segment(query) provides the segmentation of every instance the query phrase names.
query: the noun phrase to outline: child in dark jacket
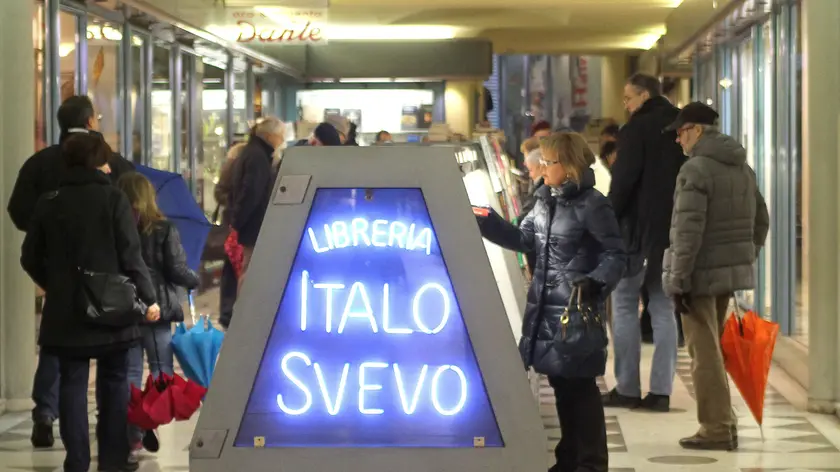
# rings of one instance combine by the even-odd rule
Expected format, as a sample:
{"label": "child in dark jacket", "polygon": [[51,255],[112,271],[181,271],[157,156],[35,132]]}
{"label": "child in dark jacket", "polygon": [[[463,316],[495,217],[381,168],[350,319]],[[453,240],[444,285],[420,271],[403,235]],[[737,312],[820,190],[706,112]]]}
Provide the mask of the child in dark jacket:
{"label": "child in dark jacket", "polygon": [[[199,279],[196,273],[187,266],[186,255],[176,227],[163,216],[156,203],[156,192],[150,181],[140,173],[132,172],[121,177],[116,184],[127,195],[137,222],[143,259],[148,267],[161,309],[161,315],[159,321],[141,326],[142,335],[141,343],[129,351],[128,381],[139,388],[143,389],[143,352],[147,355],[150,370],[153,377],[163,373],[172,375],[174,371],[171,324],[185,320],[178,288],[193,289],[199,285]],[[132,426],[129,433],[132,451],[136,453],[141,446],[151,452],[158,452],[159,443],[153,431],[142,431]]]}
{"label": "child in dark jacket", "polygon": [[[594,172],[590,167],[595,161],[595,157],[582,135],[558,131],[540,142],[544,185],[536,192],[537,202],[518,228],[495,215],[481,216],[483,212],[477,211],[479,226],[484,237],[502,247],[521,252],[535,251],[536,261],[524,316],[520,349],[526,367],[546,376],[554,392],[563,437],[555,448],[556,464],[549,472],[581,471],[608,472],[608,454],[604,412],[596,377],[604,375],[607,349],[605,306],[607,298],[625,271],[625,253],[623,240],[609,200],[595,188]],[[570,320],[571,309],[581,314],[583,327]]]}

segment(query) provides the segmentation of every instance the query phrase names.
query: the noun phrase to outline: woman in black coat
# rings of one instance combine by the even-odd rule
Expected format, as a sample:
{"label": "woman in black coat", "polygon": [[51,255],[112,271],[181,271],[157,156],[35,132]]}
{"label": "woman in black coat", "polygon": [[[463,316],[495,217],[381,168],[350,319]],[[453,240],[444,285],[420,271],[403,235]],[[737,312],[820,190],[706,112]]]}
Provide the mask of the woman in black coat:
{"label": "woman in black coat", "polygon": [[23,244],[21,262],[24,269],[46,293],[39,340],[42,351],[58,357],[60,374],[59,405],[60,432],[66,451],[64,472],[86,472],[90,464],[90,453],[87,397],[91,358],[97,361],[96,389],[99,400],[99,417],[96,433],[98,443],[100,471],[136,470],[138,464],[129,464],[129,451],[126,433],[128,400],[127,353],[140,337],[139,324],[144,318],[138,311],[137,323],[122,327],[108,327],[88,321],[82,305],[78,302],[81,289],[78,268],[100,273],[126,275],[136,287],[141,302],[146,306],[146,320],[157,320],[160,312],[150,276],[142,258],[139,239],[131,209],[126,196],[112,185],[107,175],[111,150],[100,135],[78,134],[64,142],[62,154],[68,165],[58,190],[43,195],[37,204]]}
{"label": "woman in black coat", "polygon": [[525,365],[547,376],[555,394],[557,410],[562,431],[562,439],[555,448],[556,464],[550,472],[608,472],[608,455],[604,413],[596,377],[604,375],[606,360],[606,343],[590,352],[561,354],[555,348],[555,339],[565,311],[574,292],[579,290],[584,304],[600,315],[600,329],[606,340],[604,310],[607,297],[623,275],[625,264],[624,243],[609,200],[594,188],[595,180],[591,166],[596,159],[583,137],[576,133],[561,132],[551,135],[541,143],[544,184],[536,193],[537,203],[518,228],[499,219],[478,217],[483,236],[502,247],[521,252],[535,251],[537,255],[536,265],[528,294],[520,348]]}
{"label": "woman in black coat", "polygon": [[[148,361],[151,375],[155,377],[162,373],[174,374],[174,359],[172,347],[172,323],[185,321],[179,289],[194,290],[199,284],[199,277],[187,264],[187,259],[177,228],[163,216],[157,205],[155,188],[149,180],[141,174],[134,172],[123,175],[116,184],[127,196],[135,216],[140,237],[143,258],[149,270],[161,309],[160,320],[141,325],[141,342],[129,351],[128,370],[129,383],[142,390],[143,385],[144,350]],[[132,425],[129,435],[132,457],[135,457],[141,446],[151,452],[159,451],[159,442],[154,431],[142,431]]]}

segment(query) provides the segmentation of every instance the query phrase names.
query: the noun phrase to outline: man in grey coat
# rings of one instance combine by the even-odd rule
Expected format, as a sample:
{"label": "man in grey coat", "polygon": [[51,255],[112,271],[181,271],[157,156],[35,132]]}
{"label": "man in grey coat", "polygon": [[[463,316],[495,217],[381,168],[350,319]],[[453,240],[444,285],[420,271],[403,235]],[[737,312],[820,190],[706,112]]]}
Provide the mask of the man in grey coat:
{"label": "man in grey coat", "polygon": [[680,440],[680,445],[687,449],[718,450],[733,450],[738,447],[736,421],[732,408],[720,341],[730,301],[735,291],[755,289],[754,265],[769,230],[769,216],[765,202],[757,187],[755,174],[746,161],[746,151],[736,140],[719,132],[715,126],[718,114],[708,106],[696,101],[686,106],[668,129],[677,131],[677,139],[689,159],[682,167],[677,178],[670,234],[670,246],[663,259],[663,286],[681,312],[686,343],[691,359],[691,375],[695,387],[700,429],[695,435]]}

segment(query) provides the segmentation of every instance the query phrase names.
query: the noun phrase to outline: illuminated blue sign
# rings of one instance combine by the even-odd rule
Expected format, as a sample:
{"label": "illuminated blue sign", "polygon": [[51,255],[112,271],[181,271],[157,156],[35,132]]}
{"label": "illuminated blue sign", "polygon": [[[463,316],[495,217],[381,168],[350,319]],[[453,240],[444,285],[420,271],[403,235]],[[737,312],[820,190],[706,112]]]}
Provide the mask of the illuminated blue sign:
{"label": "illuminated blue sign", "polygon": [[[254,437],[265,438],[265,447],[473,447],[479,437],[486,448],[504,445],[421,191],[417,189],[317,189],[312,207],[234,445],[238,447],[254,447]],[[241,313],[242,322],[247,322],[247,313]]]}

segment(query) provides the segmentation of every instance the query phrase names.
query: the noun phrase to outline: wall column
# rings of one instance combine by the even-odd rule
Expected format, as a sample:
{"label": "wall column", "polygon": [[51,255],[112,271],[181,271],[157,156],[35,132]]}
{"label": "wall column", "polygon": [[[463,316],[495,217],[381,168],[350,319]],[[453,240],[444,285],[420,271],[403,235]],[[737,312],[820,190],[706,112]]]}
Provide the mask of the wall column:
{"label": "wall column", "polygon": [[462,134],[469,139],[472,135],[475,126],[476,106],[475,96],[479,91],[475,81],[469,80],[446,81],[445,92],[445,110],[446,122],[449,126],[452,132]]}
{"label": "wall column", "polygon": [[31,392],[35,363],[35,286],[20,267],[20,251],[23,235],[14,227],[5,210],[20,167],[34,151],[35,131],[35,86],[32,75],[36,74],[33,45],[33,18],[35,5],[33,0],[1,0],[0,15],[4,24],[0,30],[0,55],[10,67],[0,68],[0,165],[3,213],[0,219],[0,317],[0,397],[8,410],[21,411],[31,408]]}
{"label": "wall column", "polygon": [[625,123],[627,116],[623,101],[623,88],[626,81],[629,76],[629,67],[627,55],[622,54],[613,54],[603,56],[601,60],[601,117],[614,119],[621,123]]}
{"label": "wall column", "polygon": [[802,77],[802,93],[803,167],[802,171],[803,207],[806,217],[803,232],[804,271],[809,282],[805,288],[809,303],[809,410],[831,414],[837,410],[840,388],[840,370],[838,342],[840,336],[837,309],[840,304],[840,255],[838,251],[840,228],[840,195],[836,184],[840,175],[840,133],[840,113],[836,106],[840,99],[840,91],[836,85],[840,80],[840,62],[830,59],[837,57],[836,45],[840,43],[840,30],[836,27],[840,19],[840,2],[833,0],[808,0],[801,3],[803,58]]}

